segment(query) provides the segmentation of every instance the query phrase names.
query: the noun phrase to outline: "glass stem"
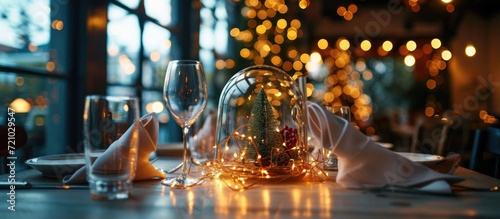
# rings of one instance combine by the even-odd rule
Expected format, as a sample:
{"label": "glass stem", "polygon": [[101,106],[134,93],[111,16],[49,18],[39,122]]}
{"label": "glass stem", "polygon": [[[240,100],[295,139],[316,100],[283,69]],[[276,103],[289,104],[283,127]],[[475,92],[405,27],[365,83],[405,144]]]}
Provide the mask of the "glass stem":
{"label": "glass stem", "polygon": [[189,130],[189,126],[184,126],[183,131],[183,164],[182,168],[181,177],[185,178],[187,174],[186,173],[186,168],[188,164],[188,156],[187,149],[188,151],[187,144]]}

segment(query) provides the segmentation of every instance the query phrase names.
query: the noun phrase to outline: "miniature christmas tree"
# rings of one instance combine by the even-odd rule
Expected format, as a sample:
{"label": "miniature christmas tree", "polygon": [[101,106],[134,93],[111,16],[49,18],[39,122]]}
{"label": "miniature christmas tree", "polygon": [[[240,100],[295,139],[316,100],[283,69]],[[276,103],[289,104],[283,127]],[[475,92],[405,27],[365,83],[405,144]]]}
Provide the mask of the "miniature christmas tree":
{"label": "miniature christmas tree", "polygon": [[272,107],[268,100],[265,91],[261,89],[257,96],[252,109],[250,118],[249,118],[247,134],[252,137],[253,141],[248,141],[246,145],[246,157],[257,161],[258,155],[261,155],[261,165],[266,166],[270,165],[271,162],[277,162],[277,156],[284,148],[282,144],[281,136],[277,128],[278,124],[274,117]]}

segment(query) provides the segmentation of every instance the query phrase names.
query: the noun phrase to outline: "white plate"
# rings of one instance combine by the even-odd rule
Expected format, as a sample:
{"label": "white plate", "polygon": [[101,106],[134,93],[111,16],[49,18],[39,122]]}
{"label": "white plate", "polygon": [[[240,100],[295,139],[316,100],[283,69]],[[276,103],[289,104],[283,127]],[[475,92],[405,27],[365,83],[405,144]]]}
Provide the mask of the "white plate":
{"label": "white plate", "polygon": [[[62,179],[64,176],[72,174],[80,168],[85,165],[85,159],[83,153],[70,153],[66,154],[50,155],[36,158],[32,158],[24,162],[31,167],[41,172],[44,176],[53,178],[57,178]],[[157,156],[155,152],[152,152],[149,157],[149,161],[152,163],[157,160]]]}
{"label": "white plate", "polygon": [[44,176],[54,178],[61,178],[65,176],[73,173],[80,168],[85,165],[84,154],[82,153],[68,153],[70,154],[49,155],[36,158],[28,159],[25,163],[31,167],[41,172]]}
{"label": "white plate", "polygon": [[407,158],[412,161],[423,164],[424,165],[429,166],[439,162],[445,159],[443,156],[430,154],[415,153],[403,152],[395,152]]}

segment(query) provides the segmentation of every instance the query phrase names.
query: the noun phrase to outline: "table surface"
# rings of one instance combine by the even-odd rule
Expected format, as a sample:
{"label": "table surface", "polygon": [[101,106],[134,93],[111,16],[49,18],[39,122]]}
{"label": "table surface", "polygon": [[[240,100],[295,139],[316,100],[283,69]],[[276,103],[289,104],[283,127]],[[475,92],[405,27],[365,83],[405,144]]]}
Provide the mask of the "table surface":
{"label": "table surface", "polygon": [[[351,190],[344,188],[332,181],[314,182],[303,180],[299,182],[270,185],[257,185],[243,191],[233,191],[220,181],[211,180],[202,185],[187,189],[172,189],[162,185],[160,180],[135,182],[131,198],[127,200],[107,201],[91,200],[88,189],[15,189],[16,212],[7,209],[8,190],[1,190],[3,199],[0,203],[0,218],[130,218],[323,218],[341,217],[346,218],[420,218],[424,217],[443,218],[482,217],[500,218],[500,192],[459,190],[448,196],[383,191]],[[500,185],[500,180],[460,167],[455,174],[465,177],[467,180],[458,185],[476,188],[489,188]],[[57,180],[44,177],[38,171],[31,169],[16,173],[16,181],[24,180],[34,183],[57,183]],[[179,158],[161,157],[153,164],[157,167],[167,169],[173,167],[180,162]],[[7,181],[7,176],[2,174],[0,181]]]}

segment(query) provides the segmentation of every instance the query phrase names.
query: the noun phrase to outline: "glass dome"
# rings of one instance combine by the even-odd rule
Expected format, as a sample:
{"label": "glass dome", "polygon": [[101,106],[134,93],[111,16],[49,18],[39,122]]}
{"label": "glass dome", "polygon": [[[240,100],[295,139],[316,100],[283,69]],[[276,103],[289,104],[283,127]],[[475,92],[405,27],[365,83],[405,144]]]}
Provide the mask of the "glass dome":
{"label": "glass dome", "polygon": [[220,165],[223,173],[228,173],[235,177],[242,179],[256,178],[261,179],[297,177],[303,175],[307,156],[307,136],[304,127],[304,113],[305,99],[297,82],[285,72],[275,67],[264,65],[259,65],[246,68],[238,72],[228,81],[223,90],[219,101],[216,136],[216,148],[215,152],[216,160]]}

